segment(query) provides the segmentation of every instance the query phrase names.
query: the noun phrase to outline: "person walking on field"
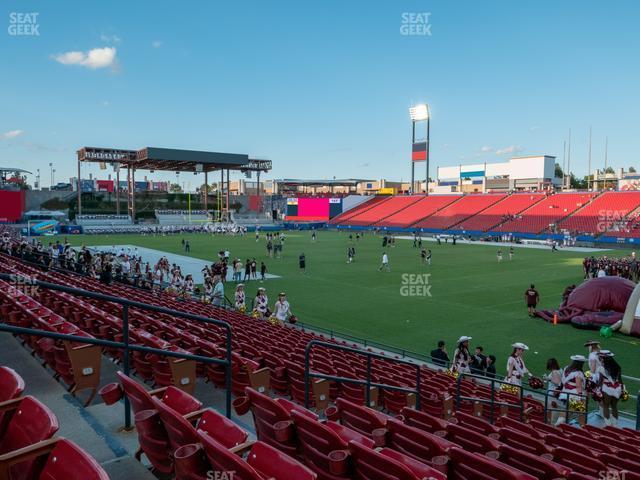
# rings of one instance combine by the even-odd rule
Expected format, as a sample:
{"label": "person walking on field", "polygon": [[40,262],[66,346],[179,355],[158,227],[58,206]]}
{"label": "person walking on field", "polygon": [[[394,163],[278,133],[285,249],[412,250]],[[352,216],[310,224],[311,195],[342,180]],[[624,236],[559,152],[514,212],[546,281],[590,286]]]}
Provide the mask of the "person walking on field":
{"label": "person walking on field", "polygon": [[385,270],[388,272],[390,272],[389,260],[388,256],[386,252],[383,252],[382,260],[381,264],[379,268],[379,271]]}

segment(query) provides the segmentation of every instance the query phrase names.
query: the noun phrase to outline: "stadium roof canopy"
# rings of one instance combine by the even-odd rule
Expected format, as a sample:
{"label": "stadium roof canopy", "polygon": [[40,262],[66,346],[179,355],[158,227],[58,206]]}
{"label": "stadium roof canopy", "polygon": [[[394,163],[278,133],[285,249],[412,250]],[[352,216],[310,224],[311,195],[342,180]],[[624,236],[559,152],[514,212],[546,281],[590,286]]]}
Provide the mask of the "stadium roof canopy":
{"label": "stadium roof canopy", "polygon": [[272,165],[270,160],[260,160],[250,159],[247,154],[241,154],[214,152],[148,147],[137,150],[128,150],[108,148],[84,147],[77,152],[79,162],[117,163],[127,167],[145,170],[183,171],[194,172],[207,172],[226,169],[245,171],[269,171]]}
{"label": "stadium roof canopy", "polygon": [[33,173],[26,170],[18,168],[4,167],[0,167],[0,173],[14,173],[21,174],[28,173],[26,174],[31,174]]}
{"label": "stadium roof canopy", "polygon": [[359,183],[366,182],[371,182],[374,180],[362,179],[335,179],[323,180],[313,179],[309,180],[297,179],[278,179],[273,181],[280,185],[303,186],[351,186],[356,187]]}

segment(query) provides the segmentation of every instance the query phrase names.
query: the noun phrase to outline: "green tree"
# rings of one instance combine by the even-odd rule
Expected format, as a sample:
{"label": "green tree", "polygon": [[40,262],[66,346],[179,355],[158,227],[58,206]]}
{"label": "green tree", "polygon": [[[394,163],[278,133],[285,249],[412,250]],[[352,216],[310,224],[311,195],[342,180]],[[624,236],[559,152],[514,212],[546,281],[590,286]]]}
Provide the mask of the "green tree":
{"label": "green tree", "polygon": [[613,168],[613,167],[610,166],[606,168],[605,171],[606,174],[614,174],[615,172]]}
{"label": "green tree", "polygon": [[559,163],[555,163],[555,177],[558,178],[562,178],[563,176],[563,172],[562,168]]}
{"label": "green tree", "polygon": [[180,193],[182,192],[182,188],[179,184],[175,183],[174,183],[169,186],[169,192],[174,193]]}
{"label": "green tree", "polygon": [[636,169],[632,166],[630,166],[628,170],[629,173],[636,173]]}

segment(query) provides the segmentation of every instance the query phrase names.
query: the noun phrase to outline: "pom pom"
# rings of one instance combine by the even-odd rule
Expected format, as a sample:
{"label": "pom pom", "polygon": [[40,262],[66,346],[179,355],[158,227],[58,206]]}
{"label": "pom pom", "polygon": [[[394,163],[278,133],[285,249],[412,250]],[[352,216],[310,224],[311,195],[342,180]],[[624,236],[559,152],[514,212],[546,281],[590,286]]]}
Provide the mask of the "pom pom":
{"label": "pom pom", "polygon": [[456,379],[458,378],[459,374],[457,371],[452,371],[451,369],[447,369],[445,373],[446,374]]}
{"label": "pom pom", "polygon": [[628,392],[625,387],[624,390],[622,392],[620,400],[625,402],[629,400],[630,398],[629,392]]}
{"label": "pom pom", "polygon": [[542,379],[539,378],[534,376],[530,376],[529,379],[529,386],[534,389],[540,389],[544,387],[544,383]]}
{"label": "pom pom", "polygon": [[502,383],[504,384],[501,384],[500,390],[506,393],[514,394],[515,395],[519,395],[520,391],[520,387],[519,386],[506,383]]}
{"label": "pom pom", "polygon": [[583,400],[577,399],[570,399],[569,402],[569,410],[575,412],[583,413],[586,412],[586,404]]}

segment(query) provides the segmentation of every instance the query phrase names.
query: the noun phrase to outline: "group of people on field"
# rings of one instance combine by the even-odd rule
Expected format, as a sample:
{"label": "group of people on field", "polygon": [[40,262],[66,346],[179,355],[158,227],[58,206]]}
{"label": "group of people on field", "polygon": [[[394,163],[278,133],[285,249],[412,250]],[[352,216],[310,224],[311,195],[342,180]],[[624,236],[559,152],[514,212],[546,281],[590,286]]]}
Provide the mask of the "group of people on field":
{"label": "group of people on field", "polygon": [[584,279],[593,278],[598,278],[608,276],[617,276],[637,282],[640,280],[640,264],[636,256],[636,252],[632,252],[630,256],[618,257],[606,257],[608,256],[597,257],[593,256],[584,258],[583,263]]}

